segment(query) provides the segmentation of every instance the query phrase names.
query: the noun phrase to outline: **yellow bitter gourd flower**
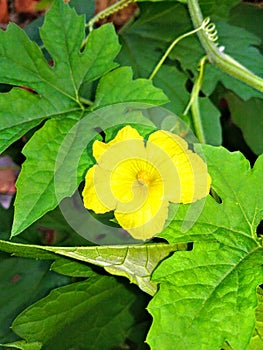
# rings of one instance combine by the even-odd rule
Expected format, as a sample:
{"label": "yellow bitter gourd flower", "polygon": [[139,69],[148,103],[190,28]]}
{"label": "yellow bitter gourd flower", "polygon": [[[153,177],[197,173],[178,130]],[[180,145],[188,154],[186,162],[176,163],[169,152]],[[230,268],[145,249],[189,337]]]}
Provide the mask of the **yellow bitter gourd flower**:
{"label": "yellow bitter gourd flower", "polygon": [[119,131],[114,139],[107,143],[96,140],[93,144],[93,154],[97,162],[86,174],[83,194],[84,206],[98,214],[114,210],[115,217],[121,227],[128,231],[130,235],[136,239],[146,240],[161,232],[167,219],[169,202],[180,203],[192,203],[208,195],[211,183],[211,179],[207,171],[207,166],[200,156],[188,149],[188,144],[180,137],[167,131],[160,130],[152,133],[146,142],[136,129],[126,126]]}

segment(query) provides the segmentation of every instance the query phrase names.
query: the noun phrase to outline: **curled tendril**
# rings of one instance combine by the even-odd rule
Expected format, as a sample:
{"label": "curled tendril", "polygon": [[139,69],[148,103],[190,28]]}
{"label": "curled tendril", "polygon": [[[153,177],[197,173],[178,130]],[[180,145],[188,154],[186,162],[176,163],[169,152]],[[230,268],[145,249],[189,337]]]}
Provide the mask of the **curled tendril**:
{"label": "curled tendril", "polygon": [[213,42],[217,47],[218,45],[218,33],[216,27],[216,25],[212,22],[211,21],[209,17],[208,17],[204,19],[201,26],[204,31],[206,34],[209,40]]}
{"label": "curled tendril", "polygon": [[107,11],[107,8],[104,13],[103,10],[99,15],[96,21],[104,19],[123,9],[130,5],[129,4],[133,2],[133,0],[127,0],[124,2],[120,1],[115,4],[118,5],[114,8],[109,7]]}
{"label": "curled tendril", "polygon": [[118,1],[104,10],[103,10],[100,12],[93,18],[89,21],[88,25],[90,32],[93,30],[93,25],[97,22],[106,18],[123,9],[130,5],[135,0],[120,0]]}

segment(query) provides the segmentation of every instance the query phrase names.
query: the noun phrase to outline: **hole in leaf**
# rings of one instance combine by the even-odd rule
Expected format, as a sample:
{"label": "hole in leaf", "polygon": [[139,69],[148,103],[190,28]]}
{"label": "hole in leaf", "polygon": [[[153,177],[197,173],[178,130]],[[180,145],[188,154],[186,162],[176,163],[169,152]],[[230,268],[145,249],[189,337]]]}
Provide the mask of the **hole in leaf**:
{"label": "hole in leaf", "polygon": [[6,93],[10,91],[13,87],[12,85],[8,84],[0,84],[0,93]]}
{"label": "hole in leaf", "polygon": [[222,203],[222,199],[221,198],[215,190],[215,189],[211,187],[210,192],[210,194],[216,202],[220,204]]}
{"label": "hole in leaf", "polygon": [[259,224],[257,228],[257,236],[259,237],[263,237],[263,219]]}
{"label": "hole in leaf", "polygon": [[137,343],[134,342],[134,341],[127,338],[126,338],[124,343],[119,344],[115,346],[115,347],[111,349],[114,350],[137,350],[139,348]]}
{"label": "hole in leaf", "polygon": [[151,243],[167,243],[167,240],[163,239],[165,238],[158,237],[154,237],[151,239]]}
{"label": "hole in leaf", "polygon": [[191,79],[187,79],[186,84],[185,82],[185,87],[188,92],[191,93],[193,87],[193,83]]}
{"label": "hole in leaf", "polygon": [[195,77],[192,71],[188,69],[186,69],[186,72],[190,79],[191,79],[191,83],[194,78]]}
{"label": "hole in leaf", "polygon": [[38,93],[29,87],[19,86],[18,87],[29,92],[33,94],[38,94]]}
{"label": "hole in leaf", "polygon": [[241,151],[250,162],[252,166],[257,158],[257,157],[252,151],[247,144],[242,133],[242,130],[236,125],[234,121],[231,117],[231,113],[228,105],[228,101],[223,98],[216,103],[218,108],[221,112],[222,117],[221,118],[222,131],[223,141],[222,145],[230,151]]}
{"label": "hole in leaf", "polygon": [[95,127],[94,129],[101,135],[102,139],[101,141],[105,142],[106,136],[105,132],[99,127]]}
{"label": "hole in leaf", "polygon": [[201,90],[199,93],[199,97],[206,97],[206,96]]}
{"label": "hole in leaf", "polygon": [[172,60],[172,59],[167,58],[165,63],[168,65],[175,67],[179,72],[185,72],[181,64],[180,60],[176,59]]}
{"label": "hole in leaf", "polygon": [[189,242],[188,244],[187,242],[187,251],[192,251],[194,246],[194,243],[193,242]]}

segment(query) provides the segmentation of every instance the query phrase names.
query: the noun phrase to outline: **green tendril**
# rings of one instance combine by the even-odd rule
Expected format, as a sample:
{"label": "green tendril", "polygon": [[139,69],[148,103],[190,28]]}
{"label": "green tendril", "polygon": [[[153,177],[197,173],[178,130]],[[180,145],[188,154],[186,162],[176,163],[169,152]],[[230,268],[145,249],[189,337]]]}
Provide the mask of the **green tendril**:
{"label": "green tendril", "polygon": [[[136,0],[121,0],[116,3],[112,5],[101,11],[89,21],[85,26],[89,28],[89,32],[90,34],[93,30],[93,28],[94,24],[101,20],[106,18],[119,11],[125,8],[130,4]],[[81,50],[83,50],[86,45],[88,40],[88,35],[83,41],[81,45]]]}
{"label": "green tendril", "polygon": [[87,25],[89,29],[90,33],[93,29],[93,27],[95,23],[110,16],[119,11],[125,8],[133,2],[135,1],[133,0],[121,0],[116,3],[112,5],[101,11],[89,21]]}
{"label": "green tendril", "polygon": [[184,115],[188,114],[187,113],[191,107],[192,118],[195,131],[195,133],[200,143],[206,143],[206,140],[202,124],[200,109],[199,104],[199,94],[201,89],[204,73],[205,63],[207,62],[208,58],[209,57],[205,56],[200,60],[199,69],[199,74],[194,83],[193,88],[191,94],[190,100],[183,114]]}
{"label": "green tendril", "polygon": [[218,45],[216,42],[217,42],[218,38],[216,29],[215,24],[210,22],[210,18],[208,17],[204,19],[199,27],[176,38],[168,48],[160,60],[151,74],[148,80],[152,80],[156,75],[160,69],[164,62],[171,52],[175,46],[177,44],[183,39],[196,33],[202,30],[204,31],[211,41],[212,41]]}
{"label": "green tendril", "polygon": [[[209,30],[199,31],[198,32],[199,39],[208,57],[209,62],[213,64],[231,76],[243,82],[261,92],[263,92],[263,79],[259,77],[250,71],[245,67],[235,60],[230,56],[224,53],[224,47],[218,47],[218,45],[215,41],[215,36],[211,35],[215,31],[215,27],[212,29],[210,25],[210,36],[209,34]],[[194,27],[200,28],[200,23],[203,23],[203,17],[197,0],[188,0],[187,4],[189,11]],[[216,35],[216,41],[217,39],[217,33]]]}

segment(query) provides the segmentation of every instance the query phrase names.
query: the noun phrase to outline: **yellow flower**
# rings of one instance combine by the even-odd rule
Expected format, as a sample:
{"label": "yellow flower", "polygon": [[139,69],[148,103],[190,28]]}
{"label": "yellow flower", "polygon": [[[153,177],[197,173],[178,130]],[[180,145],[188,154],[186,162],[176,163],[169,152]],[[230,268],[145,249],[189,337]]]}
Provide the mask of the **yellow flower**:
{"label": "yellow flower", "polygon": [[168,216],[168,208],[169,202],[180,203],[190,203],[198,200],[208,195],[211,182],[205,162],[195,153],[188,149],[187,142],[178,136],[167,131],[160,130],[151,134],[146,142],[138,131],[130,126],[126,126],[119,131],[114,139],[107,143],[96,140],[93,144],[93,154],[97,162],[86,174],[83,194],[84,206],[98,214],[114,210],[115,217],[119,224],[136,239],[146,240],[161,232]]}

